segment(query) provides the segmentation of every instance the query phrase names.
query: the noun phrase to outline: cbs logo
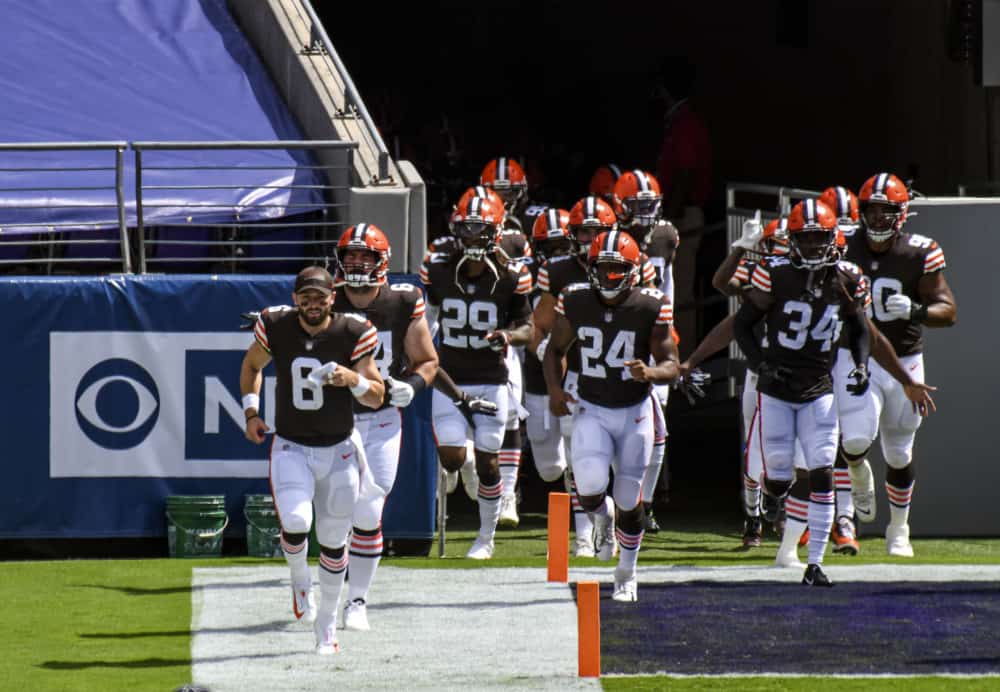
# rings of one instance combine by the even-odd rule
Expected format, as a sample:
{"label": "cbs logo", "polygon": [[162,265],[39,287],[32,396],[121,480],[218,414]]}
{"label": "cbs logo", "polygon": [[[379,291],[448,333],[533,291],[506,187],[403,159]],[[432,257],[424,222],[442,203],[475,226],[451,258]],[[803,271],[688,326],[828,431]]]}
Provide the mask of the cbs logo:
{"label": "cbs logo", "polygon": [[154,380],[145,369],[133,361],[120,358],[113,358],[98,363],[85,373],[78,384],[75,395],[75,412],[80,429],[96,444],[107,449],[120,450],[129,449],[142,443],[156,425],[160,408],[159,392]]}

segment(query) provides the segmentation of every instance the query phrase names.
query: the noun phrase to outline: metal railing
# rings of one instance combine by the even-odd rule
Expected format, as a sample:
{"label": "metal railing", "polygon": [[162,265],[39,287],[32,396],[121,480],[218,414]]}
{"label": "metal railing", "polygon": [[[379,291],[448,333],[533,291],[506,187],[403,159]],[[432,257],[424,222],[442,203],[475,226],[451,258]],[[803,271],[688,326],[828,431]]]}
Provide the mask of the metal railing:
{"label": "metal railing", "polygon": [[[149,194],[170,191],[186,191],[191,194],[206,190],[244,189],[245,185],[216,184],[152,185],[145,182],[151,172],[184,170],[201,172],[253,170],[289,171],[289,166],[150,165],[148,156],[155,152],[195,150],[202,151],[236,150],[340,150],[344,155],[342,163],[298,165],[294,170],[313,169],[326,173],[332,170],[350,168],[357,143],[340,141],[307,141],[233,142],[133,142],[131,146],[135,153],[135,191],[137,226],[138,272],[147,273],[150,264],[190,264],[221,263],[233,272],[249,263],[327,261],[339,235],[329,231],[343,225],[330,211],[346,208],[348,187],[329,184],[311,185],[280,184],[253,187],[275,191],[312,190],[322,195],[322,201],[305,203],[247,203],[236,207],[198,202],[180,203],[176,201],[149,202]],[[176,229],[218,229],[216,237],[202,239],[157,237]],[[205,254],[184,256],[157,256],[149,251],[179,246],[207,248]],[[263,210],[281,211],[280,217],[248,222],[240,220],[240,216]],[[171,218],[182,220],[150,221],[148,212],[153,209],[169,209]],[[197,216],[206,212],[229,212],[233,219],[199,221]],[[294,229],[307,229],[302,238],[267,238],[270,232],[277,235]],[[253,255],[251,250],[269,247],[286,251],[278,255]],[[299,254],[288,254],[288,248],[303,247]],[[147,225],[157,229],[157,234],[147,233]]]}
{"label": "metal railing", "polygon": [[[123,157],[129,143],[122,141],[100,141],[95,142],[23,143],[0,143],[0,152],[21,152],[35,154],[46,152],[82,152],[105,151],[114,152],[110,165],[52,166],[44,164],[0,167],[0,195],[8,197],[0,210],[5,215],[0,225],[0,264],[21,266],[44,265],[50,275],[56,266],[86,263],[117,263],[120,259],[109,257],[63,257],[67,249],[87,246],[120,244],[122,271],[131,272],[129,245],[126,223],[123,175]],[[49,174],[64,176],[68,173],[82,174],[82,178],[95,177],[94,184],[61,185],[57,179],[53,185],[29,187],[11,186],[18,173]],[[7,220],[7,210],[28,211],[43,210],[53,216],[52,220],[37,221]],[[90,238],[70,238],[65,234],[71,231],[104,230],[116,228],[119,236],[102,239]],[[117,210],[113,217],[100,221],[86,221],[73,217],[82,212],[96,208]],[[60,204],[38,203],[38,199],[54,197],[94,196],[93,200],[64,202]],[[36,199],[23,204],[19,201],[26,195]],[[113,194],[113,201],[107,201],[101,193]],[[20,249],[27,249],[23,257],[18,253]]]}
{"label": "metal railing", "polygon": [[313,7],[310,0],[299,0],[309,18],[310,24],[310,40],[309,49],[317,53],[324,53],[329,56],[344,86],[345,103],[343,111],[348,112],[353,111],[361,120],[367,130],[377,152],[377,182],[390,179],[389,165],[390,159],[389,152],[379,131],[369,113],[360,94]]}

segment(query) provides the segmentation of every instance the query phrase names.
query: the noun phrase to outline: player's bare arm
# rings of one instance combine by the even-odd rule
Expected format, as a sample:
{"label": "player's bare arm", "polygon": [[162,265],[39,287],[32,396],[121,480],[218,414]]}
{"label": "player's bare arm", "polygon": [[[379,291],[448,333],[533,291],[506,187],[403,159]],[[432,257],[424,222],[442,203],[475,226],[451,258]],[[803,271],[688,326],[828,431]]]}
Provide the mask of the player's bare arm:
{"label": "player's bare arm", "polygon": [[953,326],[957,320],[957,308],[954,296],[942,272],[938,271],[922,276],[918,284],[918,289],[923,305],[914,310],[913,317],[922,324],[928,327],[936,328]]}
{"label": "player's bare arm", "polygon": [[575,339],[575,335],[569,322],[565,317],[556,313],[550,338],[550,342],[543,360],[543,372],[549,397],[549,407],[553,415],[564,416],[571,414],[566,403],[576,403],[576,399],[562,388],[563,373],[562,364],[564,356]]}
{"label": "player's bare arm", "polygon": [[416,319],[411,320],[404,337],[404,347],[405,353],[410,363],[410,370],[421,377],[429,385],[433,382],[437,374],[439,361],[426,319],[422,316]]}
{"label": "player's bare arm", "polygon": [[[259,402],[259,394],[261,383],[261,373],[271,360],[271,355],[255,340],[245,355],[241,366],[240,377],[240,383],[241,395],[248,404],[248,395],[253,402]],[[245,432],[245,437],[252,442],[260,445],[264,440],[269,428],[259,414],[259,404],[255,403],[244,407],[244,413],[246,417]]]}
{"label": "player's bare arm", "polygon": [[729,315],[716,324],[686,360],[679,364],[681,375],[686,375],[706,359],[729,345],[734,337],[734,327],[735,315]]}
{"label": "player's bare arm", "polygon": [[912,406],[914,411],[925,417],[936,410],[936,406],[931,396],[931,392],[936,391],[936,387],[914,381],[907,370],[899,360],[898,355],[892,344],[870,319],[866,317],[871,338],[871,357],[887,372],[902,385],[905,393]]}
{"label": "player's bare arm", "polygon": [[533,326],[530,318],[514,322],[511,326],[506,329],[500,329],[487,333],[485,337],[488,341],[493,342],[499,339],[503,341],[506,345],[515,346],[524,346],[528,345],[533,333]]}
{"label": "player's bare arm", "polygon": [[651,366],[639,360],[626,361],[624,365],[629,368],[631,376],[638,381],[656,384],[667,384],[677,379],[680,375],[678,351],[669,324],[654,326],[650,338],[650,352],[656,365]]}
{"label": "player's bare arm", "polygon": [[[327,382],[330,386],[345,387],[349,388],[360,403],[373,409],[381,406],[385,392],[384,384],[372,356],[368,355],[360,359],[351,369],[339,364],[329,376]],[[362,379],[367,382],[367,389]]]}
{"label": "player's bare arm", "polygon": [[551,331],[556,313],[555,309],[556,303],[556,299],[549,293],[546,292],[541,294],[532,316],[532,325],[533,323],[532,335],[528,346],[529,350],[537,355],[537,349],[538,345]]}
{"label": "player's bare arm", "polygon": [[756,371],[763,359],[763,352],[753,332],[754,326],[765,317],[773,302],[773,298],[757,288],[753,288],[747,293],[739,311],[735,314],[733,324],[734,336],[740,348],[748,360],[749,367]]}
{"label": "player's bare arm", "polygon": [[733,277],[745,253],[744,248],[737,247],[732,249],[713,275],[712,284],[714,288],[725,295],[730,296],[741,295],[741,283]]}

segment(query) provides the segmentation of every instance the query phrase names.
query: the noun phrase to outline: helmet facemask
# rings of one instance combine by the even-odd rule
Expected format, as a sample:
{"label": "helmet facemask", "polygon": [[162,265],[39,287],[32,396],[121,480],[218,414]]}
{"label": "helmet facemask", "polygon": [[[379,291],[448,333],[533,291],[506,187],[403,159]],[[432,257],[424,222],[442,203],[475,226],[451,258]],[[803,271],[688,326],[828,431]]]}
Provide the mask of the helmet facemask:
{"label": "helmet facemask", "polygon": [[905,219],[905,208],[901,205],[886,201],[871,200],[862,204],[861,220],[869,239],[876,243],[880,243],[890,240],[901,228]]}
{"label": "helmet facemask", "polygon": [[813,270],[834,264],[840,258],[836,246],[836,231],[817,227],[790,233],[790,249],[789,256],[793,264],[798,267]]}
{"label": "helmet facemask", "polygon": [[525,185],[521,184],[513,183],[507,180],[496,180],[490,186],[502,199],[505,207],[508,211],[512,209],[525,194]]}
{"label": "helmet facemask", "polygon": [[635,270],[635,266],[629,262],[620,259],[604,258],[598,258],[591,263],[588,272],[592,287],[599,292],[602,297],[607,300],[613,300],[632,287]]}
{"label": "helmet facemask", "polygon": [[647,227],[654,225],[661,217],[662,196],[649,192],[640,192],[634,197],[628,197],[622,201],[622,206],[625,212],[626,219],[629,224]]}
{"label": "helmet facemask", "polygon": [[555,257],[570,255],[574,252],[575,245],[572,239],[564,235],[557,237],[544,239],[536,242],[536,251],[542,258],[547,259]]}
{"label": "helmet facemask", "polygon": [[358,288],[382,284],[382,277],[378,275],[382,259],[379,253],[366,246],[361,247],[355,246],[348,246],[343,248],[338,248],[337,259],[344,281],[348,286]]}
{"label": "helmet facemask", "polygon": [[586,224],[569,227],[573,249],[571,254],[577,254],[581,259],[586,259],[589,253],[592,242],[601,233],[609,229],[603,226]]}
{"label": "helmet facemask", "polygon": [[495,233],[495,228],[492,224],[480,221],[458,221],[454,223],[453,230],[461,245],[465,256],[470,259],[481,261],[493,248]]}

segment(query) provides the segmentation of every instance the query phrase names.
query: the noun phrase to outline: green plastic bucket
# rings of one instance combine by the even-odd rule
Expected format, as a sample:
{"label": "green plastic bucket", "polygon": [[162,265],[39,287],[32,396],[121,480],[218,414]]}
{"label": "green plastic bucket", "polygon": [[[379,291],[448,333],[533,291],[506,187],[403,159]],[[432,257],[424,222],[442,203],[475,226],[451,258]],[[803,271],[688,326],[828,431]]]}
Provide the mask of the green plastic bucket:
{"label": "green plastic bucket", "polygon": [[170,557],[182,558],[217,557],[221,556],[223,533],[228,523],[228,517],[225,510],[225,497],[221,495],[179,495],[167,497],[166,503],[167,533],[169,553]]}
{"label": "green plastic bucket", "polygon": [[256,557],[282,557],[283,553],[280,546],[280,524],[272,496],[267,494],[245,494],[244,515],[246,522],[246,538],[248,555]]}

